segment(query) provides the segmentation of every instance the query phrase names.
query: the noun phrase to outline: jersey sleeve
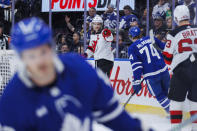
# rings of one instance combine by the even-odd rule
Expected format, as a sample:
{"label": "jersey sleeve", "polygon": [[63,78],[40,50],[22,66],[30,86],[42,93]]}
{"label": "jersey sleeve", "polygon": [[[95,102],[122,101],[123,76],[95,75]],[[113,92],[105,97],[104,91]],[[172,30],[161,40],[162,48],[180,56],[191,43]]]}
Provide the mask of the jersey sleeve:
{"label": "jersey sleeve", "polygon": [[161,42],[160,40],[155,37],[154,36],[155,42],[161,50],[164,50],[165,46],[165,43]]}
{"label": "jersey sleeve", "polygon": [[130,47],[128,51],[129,59],[130,61],[133,74],[133,84],[137,84],[136,85],[140,83],[141,79],[142,71],[143,68],[142,63],[138,57],[137,56],[137,55],[134,50],[136,50],[132,47]]}
{"label": "jersey sleeve", "polygon": [[85,52],[87,54],[87,58],[89,58],[93,56],[95,49],[96,43],[91,39],[91,35],[90,37],[90,41],[88,46]]}
{"label": "jersey sleeve", "polygon": [[174,42],[174,37],[170,34],[168,34],[167,37],[167,42],[164,49],[163,54],[165,63],[169,65],[171,64],[173,58],[174,46],[175,45]]}
{"label": "jersey sleeve", "polygon": [[[77,97],[83,104],[87,109],[87,112],[89,112],[94,120],[116,131],[126,131],[137,130],[141,131],[141,124],[139,120],[138,119],[134,119],[127,114],[119,103],[117,98],[115,97],[108,77],[101,70],[97,69],[96,72],[85,60],[80,57],[68,57],[63,59],[66,64],[67,70],[71,70],[73,72],[77,73],[78,76],[75,81],[77,93]],[[70,54],[65,54],[68,55]]]}
{"label": "jersey sleeve", "polygon": [[118,99],[112,94],[114,94],[112,88],[110,87],[110,83],[108,78],[106,76],[101,70],[97,70],[98,78],[98,84],[96,93],[94,97],[93,106],[93,115],[95,120],[99,123],[101,123],[110,128],[117,131],[126,131],[137,130],[141,130],[141,125],[139,120],[131,117],[124,111],[123,107],[119,104]]}
{"label": "jersey sleeve", "polygon": [[[12,93],[10,93],[6,95],[3,95],[7,93],[7,89],[11,87],[9,86],[7,86],[0,100],[0,131],[23,131],[27,130],[26,126],[22,124],[24,120],[23,117],[25,113],[21,110],[18,110],[18,107],[21,106],[20,102],[15,99],[18,99],[17,97],[15,98],[15,95]],[[28,125],[28,121],[26,121],[26,125]],[[12,83],[12,87],[14,86]],[[23,115],[23,116],[20,115],[24,114]]]}

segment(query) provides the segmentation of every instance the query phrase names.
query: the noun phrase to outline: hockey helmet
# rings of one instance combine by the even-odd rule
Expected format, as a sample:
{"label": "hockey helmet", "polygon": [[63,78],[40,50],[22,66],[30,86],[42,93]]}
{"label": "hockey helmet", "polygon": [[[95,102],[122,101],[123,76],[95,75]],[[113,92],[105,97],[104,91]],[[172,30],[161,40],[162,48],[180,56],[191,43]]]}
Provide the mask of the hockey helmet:
{"label": "hockey helmet", "polygon": [[21,21],[14,25],[11,32],[11,46],[15,49],[17,53],[20,53],[25,50],[28,49],[34,48],[42,45],[47,44],[52,45],[52,31],[49,27],[49,26],[44,23],[44,21],[36,17],[30,17],[32,18],[27,18]]}
{"label": "hockey helmet", "polygon": [[190,15],[188,7],[185,5],[180,5],[176,7],[174,11],[174,21],[175,21],[178,26],[179,24],[179,22],[185,20],[189,20],[190,19]]}
{"label": "hockey helmet", "polygon": [[92,21],[92,23],[102,23],[103,25],[103,19],[99,16],[95,16]]}
{"label": "hockey helmet", "polygon": [[135,26],[133,28],[132,26],[129,30],[129,34],[127,34],[131,37],[134,37],[139,36],[141,32],[139,27]]}

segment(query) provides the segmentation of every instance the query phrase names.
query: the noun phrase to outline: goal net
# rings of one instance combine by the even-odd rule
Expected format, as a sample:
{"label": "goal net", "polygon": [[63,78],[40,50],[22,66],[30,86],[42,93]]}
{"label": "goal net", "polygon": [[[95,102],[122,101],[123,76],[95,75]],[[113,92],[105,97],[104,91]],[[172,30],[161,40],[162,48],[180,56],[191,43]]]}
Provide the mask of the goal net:
{"label": "goal net", "polygon": [[0,96],[1,96],[5,87],[6,86],[13,75],[16,69],[17,65],[16,57],[15,56],[14,51],[10,50],[0,50]]}

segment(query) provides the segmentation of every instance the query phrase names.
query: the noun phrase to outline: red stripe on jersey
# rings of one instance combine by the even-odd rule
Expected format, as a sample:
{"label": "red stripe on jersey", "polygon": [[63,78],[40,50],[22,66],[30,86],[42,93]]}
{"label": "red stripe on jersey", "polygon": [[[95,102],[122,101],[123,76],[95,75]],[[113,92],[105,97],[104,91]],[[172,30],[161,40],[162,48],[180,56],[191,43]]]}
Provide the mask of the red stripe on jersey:
{"label": "red stripe on jersey", "polygon": [[170,111],[170,115],[182,115],[182,111],[180,110],[172,110],[174,111]]}
{"label": "red stripe on jersey", "polygon": [[174,58],[173,57],[173,55],[168,53],[169,52],[163,52],[163,55],[170,59]]}
{"label": "red stripe on jersey", "polygon": [[181,123],[182,121],[182,119],[171,119],[171,123],[174,124]]}
{"label": "red stripe on jersey", "polygon": [[165,63],[169,65],[170,65],[172,61],[173,55],[168,53],[169,52],[163,52],[162,55],[163,53]]}
{"label": "red stripe on jersey", "polygon": [[87,49],[88,49],[93,52],[94,52],[93,47],[92,46],[88,46]]}
{"label": "red stripe on jersey", "polygon": [[164,62],[169,65],[173,62],[171,61],[167,61],[169,60],[164,59]]}
{"label": "red stripe on jersey", "polygon": [[[197,111],[190,111],[190,115],[192,116],[196,114],[197,114]],[[191,122],[193,123],[197,123],[197,121],[193,121],[195,122]]]}

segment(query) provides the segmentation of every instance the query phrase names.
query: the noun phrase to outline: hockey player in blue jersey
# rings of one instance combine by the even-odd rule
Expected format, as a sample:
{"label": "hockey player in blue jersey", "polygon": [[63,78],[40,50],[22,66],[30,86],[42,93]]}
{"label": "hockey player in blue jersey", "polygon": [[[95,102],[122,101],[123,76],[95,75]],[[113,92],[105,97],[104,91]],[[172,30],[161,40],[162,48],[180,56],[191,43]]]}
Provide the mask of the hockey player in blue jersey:
{"label": "hockey player in blue jersey", "polygon": [[[143,75],[143,79],[146,81],[148,89],[151,94],[156,97],[157,100],[167,113],[169,113],[169,102],[170,102],[167,96],[168,92],[169,85],[170,79],[168,68],[165,63],[164,61],[161,53],[157,51],[157,50],[153,44],[149,36],[145,37],[142,37],[140,33],[141,33],[139,28],[137,27],[131,27],[129,31],[129,36],[134,43],[129,47],[128,52],[129,58],[130,60],[133,73],[133,83],[132,81],[134,92],[137,93],[141,90],[141,78]],[[155,40],[155,44],[162,49],[164,49],[165,45],[165,44],[160,41],[156,38],[154,38]]]}
{"label": "hockey player in blue jersey", "polygon": [[35,17],[22,20],[13,27],[11,43],[17,54],[20,60],[20,67],[7,86],[0,100],[0,131],[77,131],[92,131],[92,121],[94,120],[116,131],[140,131],[144,130],[140,120],[131,118],[123,109],[119,104],[117,100],[114,96],[107,77],[99,70],[96,71],[79,56],[72,54],[65,54],[60,56],[56,56],[53,50],[52,33],[50,28],[41,20]]}

